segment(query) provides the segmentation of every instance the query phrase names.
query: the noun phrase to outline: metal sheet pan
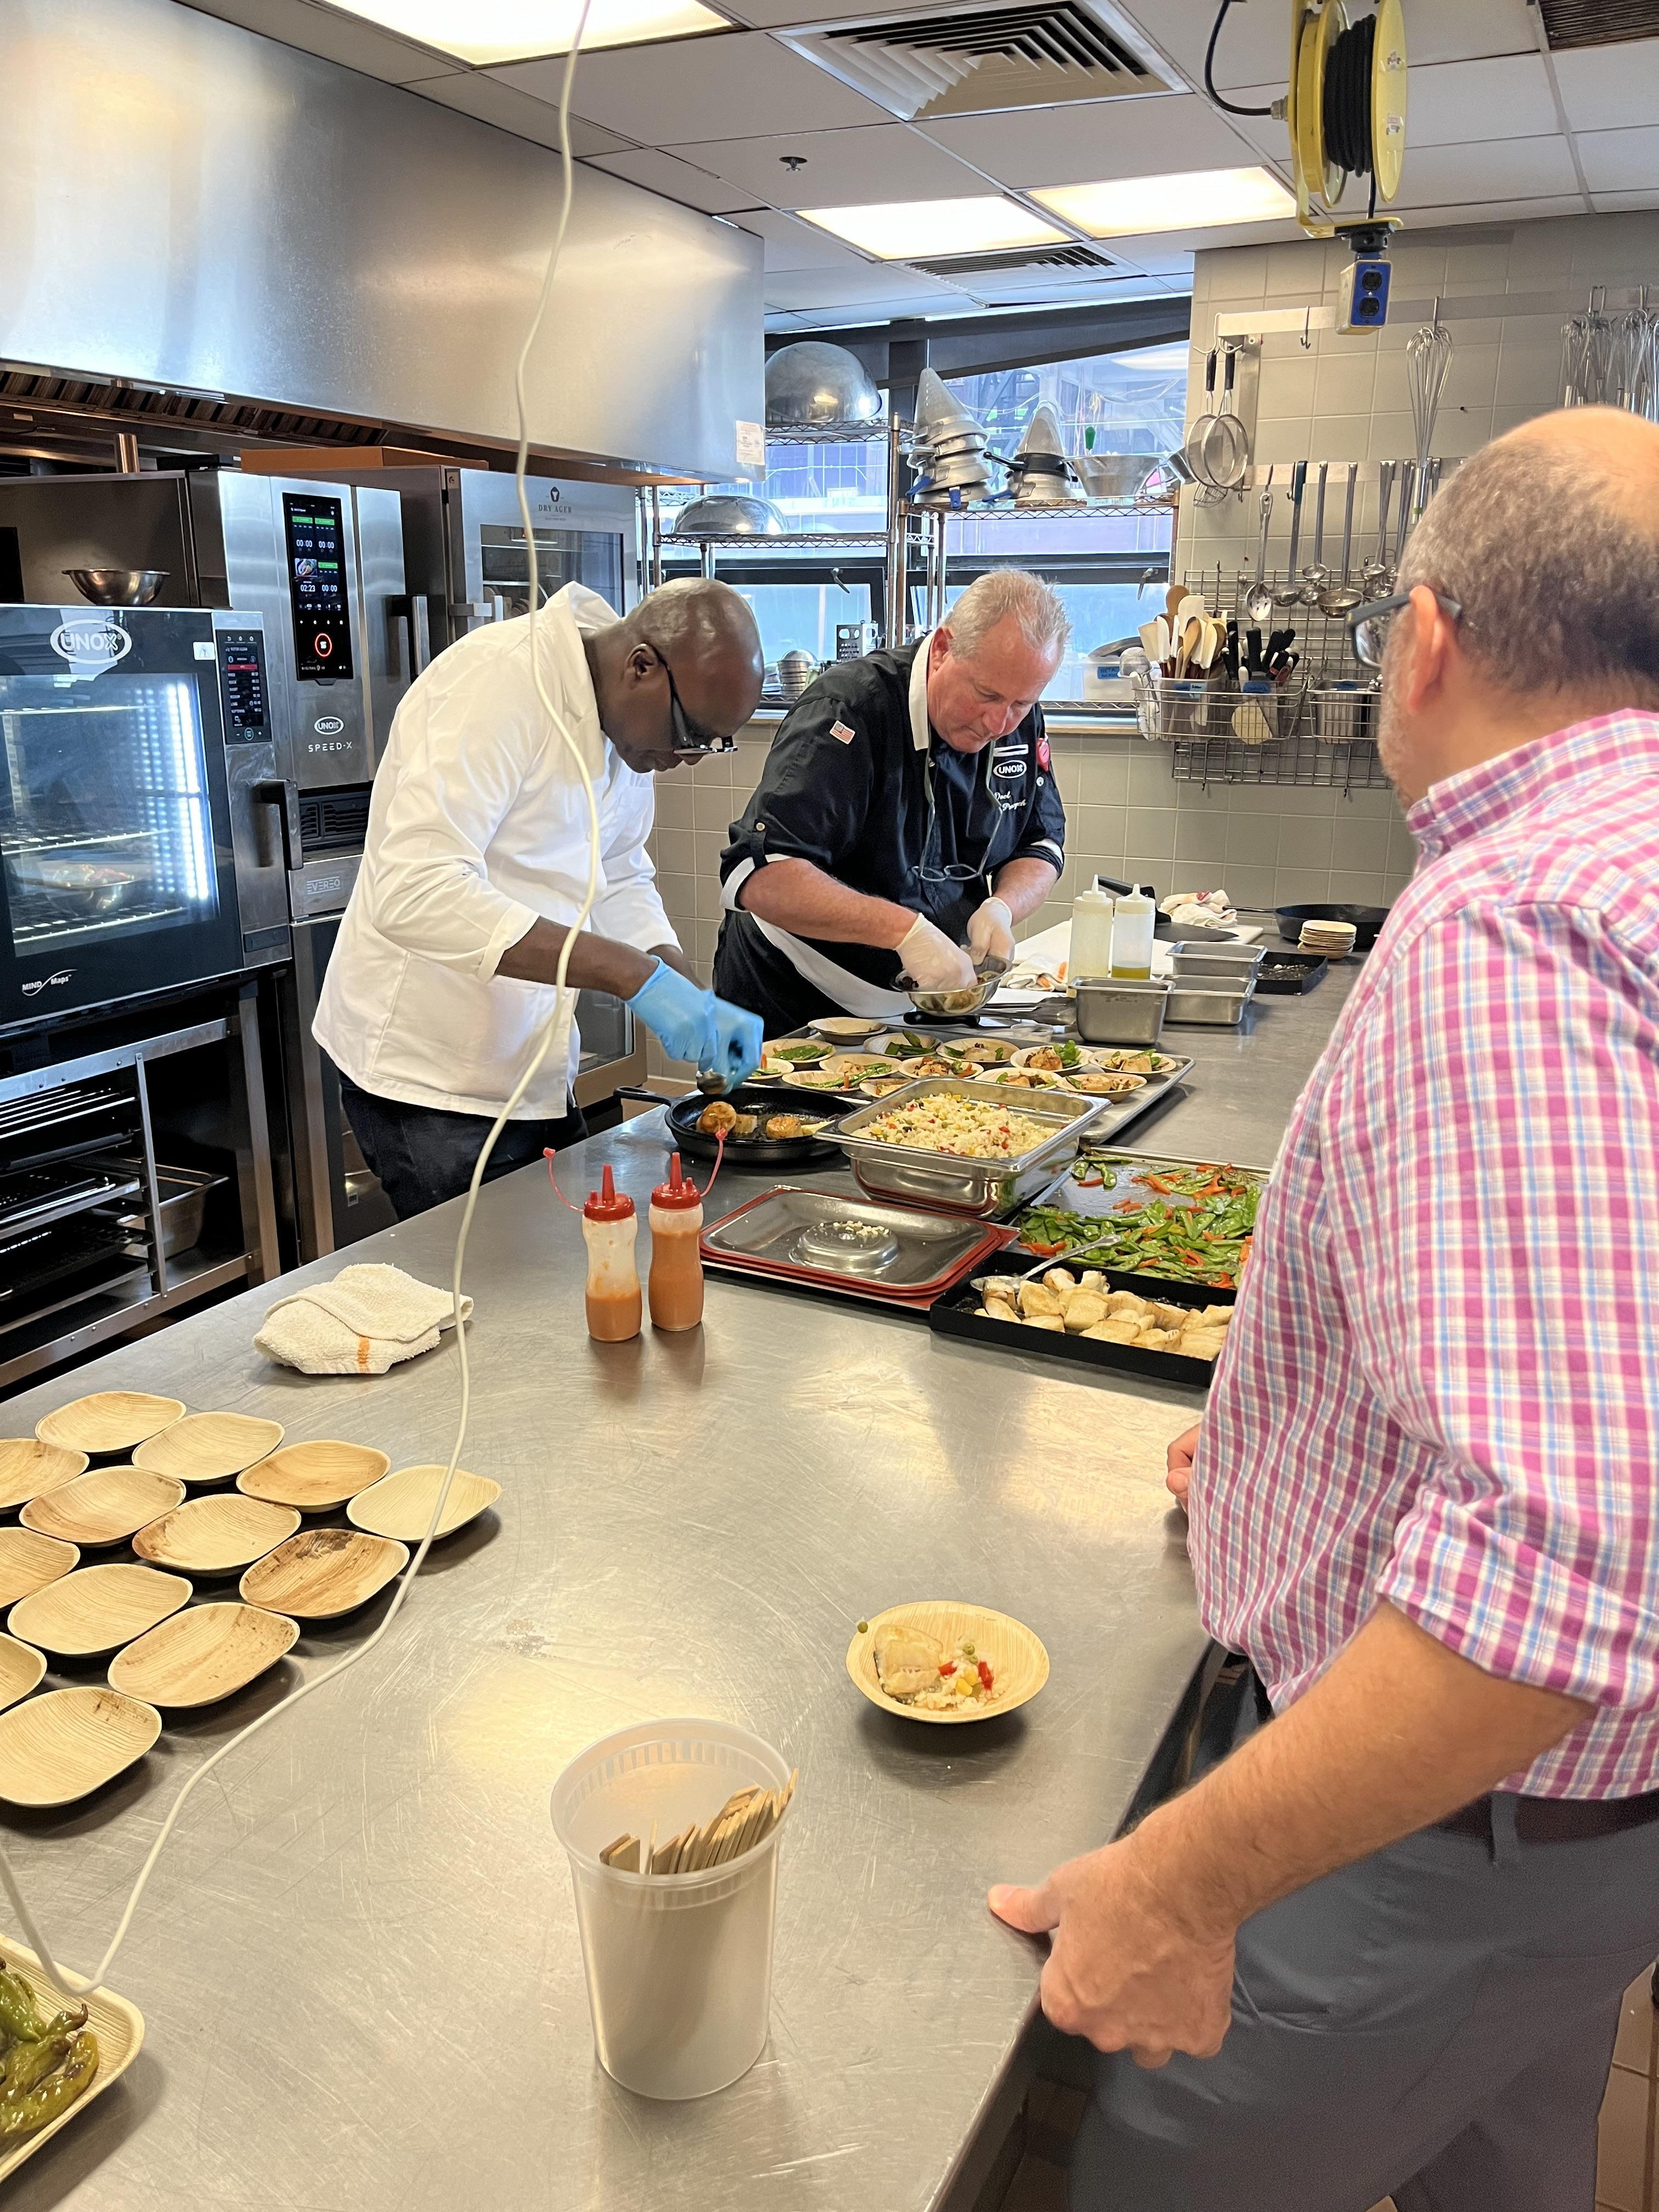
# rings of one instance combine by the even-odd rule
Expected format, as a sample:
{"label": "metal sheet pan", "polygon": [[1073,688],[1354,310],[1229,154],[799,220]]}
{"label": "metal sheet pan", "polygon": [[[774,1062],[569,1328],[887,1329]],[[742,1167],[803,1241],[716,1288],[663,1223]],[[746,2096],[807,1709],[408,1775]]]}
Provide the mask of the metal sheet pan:
{"label": "metal sheet pan", "polygon": [[[1145,1177],[1170,1170],[1228,1164],[1266,1186],[1271,1170],[1247,1163],[1218,1163],[1209,1159],[1171,1155],[1152,1156],[1107,1149],[1093,1142],[1085,1148],[1090,1158],[1112,1170],[1117,1178],[1111,1188],[1080,1186],[1073,1180],[1071,1165],[1030,1203],[1051,1205],[1081,1215],[1107,1218],[1128,1196],[1138,1194],[1147,1201],[1163,1195],[1146,1188]],[[1184,1283],[1179,1279],[1110,1267],[1103,1269],[1114,1289],[1127,1290],[1148,1297],[1170,1297],[1172,1303],[1191,1303],[1173,1297],[1174,1291],[1204,1291],[1203,1304],[1225,1304],[1236,1301],[1237,1287]],[[1041,1256],[1018,1243],[1012,1254],[1024,1264]],[[1049,1264],[1065,1267],[1091,1264],[1064,1255],[1053,1255]]]}
{"label": "metal sheet pan", "polygon": [[[868,1291],[911,1297],[936,1295],[969,1267],[1006,1244],[1012,1232],[988,1227],[984,1223],[888,1204],[853,1200],[837,1192],[781,1186],[747,1202],[704,1231],[703,1257],[843,1285],[854,1282]],[[799,1256],[801,1239],[812,1227],[844,1218],[890,1235],[896,1248],[890,1261],[872,1275],[842,1272]]]}

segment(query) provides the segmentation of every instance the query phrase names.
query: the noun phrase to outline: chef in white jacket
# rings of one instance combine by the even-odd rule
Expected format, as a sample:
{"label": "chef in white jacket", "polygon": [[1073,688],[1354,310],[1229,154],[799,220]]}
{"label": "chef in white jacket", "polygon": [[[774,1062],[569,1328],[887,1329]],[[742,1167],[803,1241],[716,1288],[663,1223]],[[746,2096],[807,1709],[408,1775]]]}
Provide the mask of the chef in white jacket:
{"label": "chef in white jacket", "polygon": [[[340,1071],[345,1113],[400,1218],[458,1194],[467,1187],[487,1130],[524,1073],[556,1003],[556,961],[585,895],[592,842],[580,774],[538,696],[527,616],[469,633],[429,665],[402,701],[374,783],[364,857],[325,981],[313,1033]],[[714,580],[687,580],[665,585],[619,620],[599,594],[573,583],[546,605],[533,626],[542,684],[581,752],[599,807],[598,900],[571,952],[568,983],[622,997],[672,1055],[738,1083],[757,1065],[763,1033],[758,1018],[717,999],[696,982],[661,904],[646,844],[653,820],[653,777],[728,747],[759,700],[763,659],[751,611],[738,593]],[[561,1030],[490,1158],[491,1176],[580,1139],[585,1128],[570,1094],[580,1042],[567,1010]]]}

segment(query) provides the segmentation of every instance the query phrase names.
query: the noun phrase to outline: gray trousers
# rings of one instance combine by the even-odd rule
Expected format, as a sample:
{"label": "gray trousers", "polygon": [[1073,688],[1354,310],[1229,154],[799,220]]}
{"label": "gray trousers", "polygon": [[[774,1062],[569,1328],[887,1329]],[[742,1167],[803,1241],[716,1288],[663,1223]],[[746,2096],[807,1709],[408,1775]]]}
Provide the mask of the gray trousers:
{"label": "gray trousers", "polygon": [[1401,2212],[1593,2212],[1598,2120],[1624,1989],[1659,1954],[1659,1823],[1593,1841],[1522,1844],[1513,1835],[1513,1800],[1492,1843],[1428,1829],[1323,1880],[1255,1917],[1240,1931],[1231,2028],[1219,2056],[1143,2071],[1125,2054],[1094,2055],[1094,2089],[1073,2153],[1071,2212],[1362,2212],[1390,2193]]}

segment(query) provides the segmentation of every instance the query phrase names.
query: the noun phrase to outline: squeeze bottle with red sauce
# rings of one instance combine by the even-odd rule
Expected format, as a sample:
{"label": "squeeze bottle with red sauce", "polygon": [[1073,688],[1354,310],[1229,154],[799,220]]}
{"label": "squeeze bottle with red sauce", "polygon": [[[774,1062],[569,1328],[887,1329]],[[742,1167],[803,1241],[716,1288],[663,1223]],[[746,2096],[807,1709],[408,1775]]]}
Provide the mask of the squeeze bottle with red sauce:
{"label": "squeeze bottle with red sauce", "polygon": [[701,1324],[705,1294],[699,1244],[703,1220],[701,1194],[694,1182],[684,1180],[680,1154],[672,1155],[669,1181],[653,1189],[649,1212],[652,1247],[648,1283],[649,1309],[653,1328],[665,1331],[684,1331]]}
{"label": "squeeze bottle with red sauce", "polygon": [[616,1193],[611,1167],[607,1164],[603,1170],[601,1191],[591,1194],[583,1209],[583,1231],[588,1264],[586,1292],[586,1324],[590,1335],[599,1341],[616,1342],[638,1336],[641,1323],[641,1297],[635,1256],[637,1223],[633,1200]]}

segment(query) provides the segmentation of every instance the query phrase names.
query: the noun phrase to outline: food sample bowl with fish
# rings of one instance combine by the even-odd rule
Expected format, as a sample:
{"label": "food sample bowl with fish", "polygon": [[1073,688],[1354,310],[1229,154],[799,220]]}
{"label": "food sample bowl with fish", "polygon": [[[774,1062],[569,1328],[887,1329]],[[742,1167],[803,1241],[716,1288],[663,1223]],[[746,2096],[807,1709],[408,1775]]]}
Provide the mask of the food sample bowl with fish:
{"label": "food sample bowl with fish", "polygon": [[1034,1698],[1047,1682],[1050,1662],[1042,1642],[1024,1624],[1002,1613],[957,1601],[936,1601],[897,1605],[859,1623],[847,1655],[848,1673],[864,1695],[882,1710],[908,1720],[947,1725],[991,1718],[1012,1712]]}

